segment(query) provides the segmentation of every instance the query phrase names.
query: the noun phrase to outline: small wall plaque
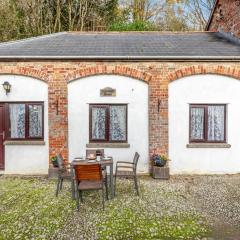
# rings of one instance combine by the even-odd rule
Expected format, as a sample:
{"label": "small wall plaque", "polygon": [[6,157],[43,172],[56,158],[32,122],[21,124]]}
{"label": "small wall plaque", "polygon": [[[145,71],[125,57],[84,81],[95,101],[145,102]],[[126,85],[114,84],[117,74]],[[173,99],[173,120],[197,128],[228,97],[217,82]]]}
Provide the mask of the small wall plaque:
{"label": "small wall plaque", "polygon": [[100,90],[100,96],[103,97],[115,97],[116,95],[116,89],[110,88],[111,87],[107,87],[105,88]]}

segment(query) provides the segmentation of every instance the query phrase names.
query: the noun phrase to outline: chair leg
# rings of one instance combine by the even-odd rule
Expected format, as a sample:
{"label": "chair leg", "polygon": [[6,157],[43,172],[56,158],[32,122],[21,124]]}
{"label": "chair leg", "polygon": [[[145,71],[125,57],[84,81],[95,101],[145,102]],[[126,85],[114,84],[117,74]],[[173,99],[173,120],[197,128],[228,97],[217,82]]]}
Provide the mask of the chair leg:
{"label": "chair leg", "polygon": [[79,193],[81,202],[83,203],[83,193],[80,189]]}
{"label": "chair leg", "polygon": [[108,195],[108,179],[106,174],[105,181],[106,195],[106,199],[109,200]]}
{"label": "chair leg", "polygon": [[60,190],[62,190],[63,183],[63,179],[62,177],[60,184]]}
{"label": "chair leg", "polygon": [[104,187],[102,189],[102,198],[103,210],[105,210],[105,200]]}
{"label": "chair leg", "polygon": [[61,178],[59,176],[58,179],[56,191],[56,198],[58,195],[60,186]]}
{"label": "chair leg", "polygon": [[77,209],[79,212],[80,209],[79,196],[80,191],[78,189],[76,192],[76,199]]}
{"label": "chair leg", "polygon": [[139,189],[137,180],[137,176],[135,174],[134,179],[135,189],[138,196],[139,196]]}
{"label": "chair leg", "polygon": [[114,198],[116,195],[116,189],[117,177],[115,172],[115,176],[114,187]]}
{"label": "chair leg", "polygon": [[75,183],[73,179],[71,181],[71,187],[72,195],[72,199],[75,200],[76,198],[76,194]]}

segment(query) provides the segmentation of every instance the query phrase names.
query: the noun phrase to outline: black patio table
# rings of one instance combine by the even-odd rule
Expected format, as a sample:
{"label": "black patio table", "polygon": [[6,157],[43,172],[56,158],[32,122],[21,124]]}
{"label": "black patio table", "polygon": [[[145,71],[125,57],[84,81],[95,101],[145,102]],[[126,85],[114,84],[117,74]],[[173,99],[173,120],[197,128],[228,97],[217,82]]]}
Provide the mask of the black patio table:
{"label": "black patio table", "polygon": [[[103,167],[109,167],[110,169],[110,183],[109,181],[110,189],[110,195],[112,199],[114,196],[113,176],[113,158],[109,156],[107,160],[104,160],[104,158],[101,158],[100,161],[95,161],[95,162],[100,164]],[[84,164],[84,165],[93,163],[93,161],[85,158],[82,159],[80,158],[76,158],[70,163],[71,167],[71,170],[73,178],[74,178],[74,167],[75,165],[79,165]],[[72,183],[72,198],[75,199],[76,187],[76,183],[75,180],[73,185]],[[82,160],[75,160],[77,159],[81,159]]]}

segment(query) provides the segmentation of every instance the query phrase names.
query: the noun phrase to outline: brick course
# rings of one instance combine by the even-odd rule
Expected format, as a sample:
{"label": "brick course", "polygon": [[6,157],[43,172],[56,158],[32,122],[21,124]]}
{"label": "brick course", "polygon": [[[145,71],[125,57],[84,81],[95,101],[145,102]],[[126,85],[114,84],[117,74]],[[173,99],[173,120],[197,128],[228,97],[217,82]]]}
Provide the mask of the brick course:
{"label": "brick course", "polygon": [[[81,78],[94,75],[105,74],[112,74],[128,76],[147,82],[149,86],[149,150],[150,154],[156,151],[165,154],[168,152],[168,87],[169,83],[183,77],[198,74],[218,74],[232,77],[240,80],[240,62],[90,62],[64,61],[48,62],[0,62],[0,74],[15,74],[34,77],[48,83],[49,103],[49,145],[50,156],[61,151],[66,158],[68,153],[67,140],[68,131],[67,106],[67,86],[68,82]],[[160,100],[160,112],[158,112],[158,104]]]}

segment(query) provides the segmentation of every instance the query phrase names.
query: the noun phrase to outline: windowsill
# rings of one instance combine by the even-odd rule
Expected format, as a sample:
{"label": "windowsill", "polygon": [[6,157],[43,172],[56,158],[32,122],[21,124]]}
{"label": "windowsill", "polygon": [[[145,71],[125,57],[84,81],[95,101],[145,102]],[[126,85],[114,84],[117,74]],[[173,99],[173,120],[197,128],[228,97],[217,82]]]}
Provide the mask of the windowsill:
{"label": "windowsill", "polygon": [[189,143],[191,144],[187,144],[186,147],[189,148],[231,148],[231,145],[226,143]]}
{"label": "windowsill", "polygon": [[6,140],[5,142],[4,140],[4,145],[44,145],[46,144],[45,141],[41,140],[28,140],[24,141],[26,140],[22,141],[10,140]]}
{"label": "windowsill", "polygon": [[85,147],[90,148],[130,148],[130,144],[126,143],[90,143],[85,145],[87,146]]}

